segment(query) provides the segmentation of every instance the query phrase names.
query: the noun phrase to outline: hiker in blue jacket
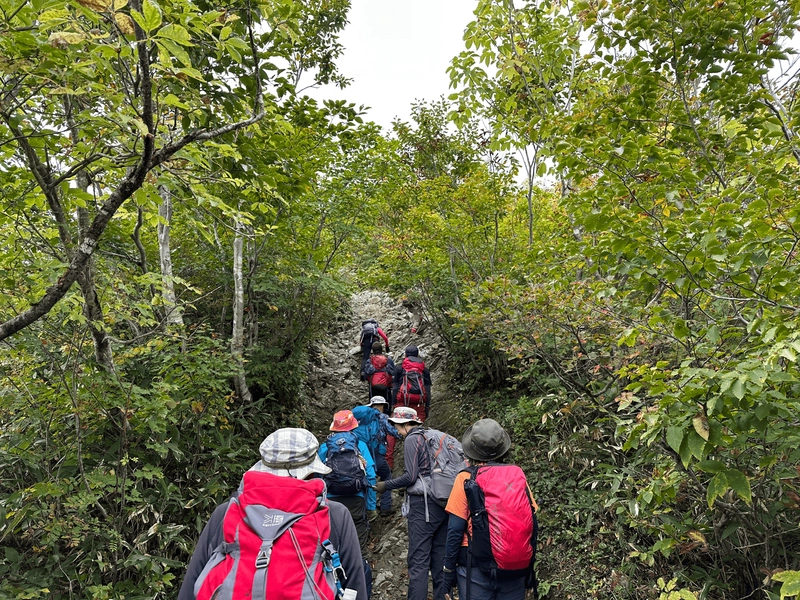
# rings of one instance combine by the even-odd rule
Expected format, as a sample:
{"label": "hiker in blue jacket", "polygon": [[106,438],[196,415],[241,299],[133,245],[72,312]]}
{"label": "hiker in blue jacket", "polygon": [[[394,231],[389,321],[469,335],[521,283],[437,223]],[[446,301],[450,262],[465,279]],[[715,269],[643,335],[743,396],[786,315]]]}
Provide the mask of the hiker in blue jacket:
{"label": "hiker in blue jacket", "polygon": [[[383,481],[391,480],[391,470],[386,460],[387,446],[387,437],[399,438],[399,433],[384,412],[389,405],[385,398],[381,396],[373,396],[368,405],[355,407],[352,412],[359,424],[354,431],[358,437],[366,443],[372,454],[376,467],[378,477]],[[391,491],[387,490],[381,495],[380,508],[380,516],[388,516],[392,514],[392,502]],[[378,514],[373,512],[369,513],[370,520],[374,519]],[[374,490],[370,489],[368,494],[375,494]]]}
{"label": "hiker in blue jacket", "polygon": [[[327,498],[347,506],[355,524],[363,557],[368,555],[367,539],[369,526],[367,518],[367,511],[375,511],[376,505],[375,487],[376,483],[376,473],[374,460],[366,443],[358,438],[354,431],[359,425],[351,410],[343,410],[336,413],[330,426],[332,433],[320,446],[318,454],[323,463],[333,469],[332,473],[323,477],[328,487]],[[336,491],[335,482],[342,473],[337,471],[338,462],[334,458],[337,446],[346,446],[353,448],[352,444],[345,443],[350,435],[354,441],[360,463],[355,476],[365,477],[366,481],[358,485],[363,491],[350,491],[341,494]],[[364,566],[368,591],[367,598],[371,593],[371,569],[365,557]]]}

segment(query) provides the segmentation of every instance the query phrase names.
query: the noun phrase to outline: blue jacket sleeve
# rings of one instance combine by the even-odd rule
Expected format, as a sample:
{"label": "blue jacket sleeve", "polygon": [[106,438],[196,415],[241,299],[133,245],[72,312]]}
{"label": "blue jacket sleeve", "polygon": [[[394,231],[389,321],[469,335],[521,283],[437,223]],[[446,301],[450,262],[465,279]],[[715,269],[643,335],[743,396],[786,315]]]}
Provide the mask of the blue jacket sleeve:
{"label": "blue jacket sleeve", "polygon": [[458,554],[467,524],[466,520],[453,514],[450,514],[447,528],[446,549],[444,566],[450,570],[456,569]]}
{"label": "blue jacket sleeve", "polygon": [[387,435],[390,435],[398,440],[400,436],[399,433],[393,424],[388,420],[388,416],[382,413],[380,416],[381,425]]}
{"label": "blue jacket sleeve", "polygon": [[367,480],[371,487],[366,491],[366,506],[367,510],[376,510],[376,491],[374,487],[377,481],[377,474],[374,460],[366,444],[360,440],[359,443],[359,450],[366,461],[366,472]]}

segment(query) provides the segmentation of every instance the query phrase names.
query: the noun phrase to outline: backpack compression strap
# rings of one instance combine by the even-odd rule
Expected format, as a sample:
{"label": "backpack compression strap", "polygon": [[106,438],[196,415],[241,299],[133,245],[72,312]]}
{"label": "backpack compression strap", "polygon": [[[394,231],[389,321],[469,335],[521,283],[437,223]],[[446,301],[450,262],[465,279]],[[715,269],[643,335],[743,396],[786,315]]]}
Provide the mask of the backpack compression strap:
{"label": "backpack compression strap", "polygon": [[336,584],[336,594],[337,598],[343,598],[344,592],[342,581],[346,584],[347,580],[346,574],[342,565],[338,552],[329,539],[327,539],[320,544],[330,560],[330,567],[327,563],[324,567],[326,572],[332,573]]}

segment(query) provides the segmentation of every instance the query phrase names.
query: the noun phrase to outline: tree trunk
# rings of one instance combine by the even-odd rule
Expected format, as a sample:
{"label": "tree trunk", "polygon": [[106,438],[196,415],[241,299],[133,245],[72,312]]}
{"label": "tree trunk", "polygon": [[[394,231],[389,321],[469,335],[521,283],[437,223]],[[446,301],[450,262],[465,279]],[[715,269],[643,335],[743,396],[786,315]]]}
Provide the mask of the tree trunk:
{"label": "tree trunk", "polygon": [[243,257],[243,237],[242,232],[245,226],[237,220],[235,226],[235,235],[233,247],[233,269],[234,289],[233,312],[233,325],[231,347],[233,357],[237,365],[237,373],[234,377],[234,384],[237,395],[244,402],[249,402],[252,398],[246,383],[246,379],[243,358],[244,320],[244,291],[242,267]]}
{"label": "tree trunk", "polygon": [[166,187],[160,186],[159,191],[162,202],[159,207],[158,240],[159,244],[160,262],[163,287],[162,295],[164,304],[167,326],[183,327],[182,309],[178,306],[174,290],[174,281],[170,242],[170,232],[172,212],[171,193]]}
{"label": "tree trunk", "polygon": [[[104,315],[94,280],[95,272],[95,264],[94,257],[90,257],[78,278],[78,282],[84,299],[83,312],[88,321],[93,337],[96,361],[105,369],[111,372],[114,368],[114,363],[111,343],[103,327]],[[73,103],[79,100],[65,96],[63,100],[68,124],[70,128],[72,141],[77,144],[80,140],[79,132],[74,118]],[[79,244],[82,244],[91,224],[88,208],[77,208],[79,231]],[[84,192],[88,192],[91,183],[86,170],[80,170],[76,176],[76,183],[78,188]],[[70,261],[73,259],[72,248],[65,246],[65,250]],[[66,219],[62,226],[67,227]],[[69,241],[65,237],[62,242]]]}

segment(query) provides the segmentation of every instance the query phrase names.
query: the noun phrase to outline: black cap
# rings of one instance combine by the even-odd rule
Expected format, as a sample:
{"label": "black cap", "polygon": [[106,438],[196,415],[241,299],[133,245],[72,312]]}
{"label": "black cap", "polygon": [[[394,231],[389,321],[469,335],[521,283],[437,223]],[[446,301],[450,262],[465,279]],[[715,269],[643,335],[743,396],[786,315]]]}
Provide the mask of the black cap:
{"label": "black cap", "polygon": [[405,350],[405,354],[408,358],[412,356],[417,357],[419,356],[419,352],[418,347],[413,345],[408,345]]}

